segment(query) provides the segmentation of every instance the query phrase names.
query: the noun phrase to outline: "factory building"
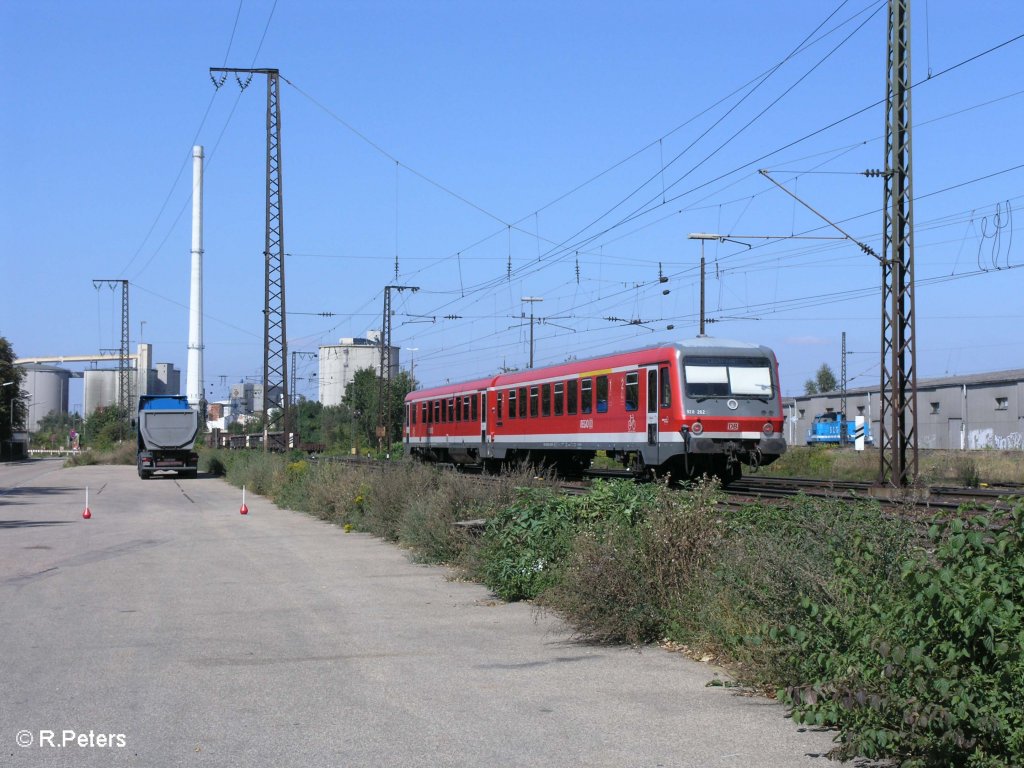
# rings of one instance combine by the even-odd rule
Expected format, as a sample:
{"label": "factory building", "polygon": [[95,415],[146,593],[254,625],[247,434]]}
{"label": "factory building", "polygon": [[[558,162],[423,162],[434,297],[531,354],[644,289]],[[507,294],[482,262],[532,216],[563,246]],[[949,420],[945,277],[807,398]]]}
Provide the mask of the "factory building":
{"label": "factory building", "polygon": [[[372,331],[367,334],[367,338],[341,338],[338,345],[319,346],[318,361],[319,401],[325,406],[333,406],[341,404],[345,394],[346,387],[358,371],[372,367],[376,375],[380,376],[380,361],[381,349],[379,332]],[[392,378],[399,374],[399,348],[391,346],[390,351],[390,374]]]}
{"label": "factory building", "polygon": [[[134,358],[135,370],[131,372],[129,402],[135,405],[140,394],[162,395],[167,394],[181,394],[181,372],[171,363],[152,364],[152,344],[139,344]],[[119,370],[115,368],[89,369],[84,372],[84,415],[88,418],[98,407],[107,407],[119,404],[120,388]]]}
{"label": "factory building", "polygon": [[[996,372],[918,380],[916,425],[919,449],[976,450],[992,449],[1005,450],[1024,450],[1024,368]],[[802,396],[786,401],[786,438],[790,445],[802,445],[806,443],[807,434],[816,414],[841,411],[841,395],[838,390],[829,393]],[[847,418],[862,416],[869,424],[877,445],[880,434],[880,402],[878,386],[847,390]]]}
{"label": "factory building", "polygon": [[[27,373],[22,387],[28,402],[27,427],[29,431],[36,431],[41,420],[52,411],[66,414],[69,410],[69,379],[83,378],[83,414],[87,417],[100,408],[119,404],[120,379],[116,358],[108,354],[100,356],[76,355],[17,359],[15,363]],[[139,394],[180,394],[181,372],[171,363],[152,364],[152,344],[139,344],[136,353],[129,356],[134,369],[130,373],[130,401],[134,404]],[[97,361],[113,367],[87,369],[83,372],[45,363],[80,363]]]}

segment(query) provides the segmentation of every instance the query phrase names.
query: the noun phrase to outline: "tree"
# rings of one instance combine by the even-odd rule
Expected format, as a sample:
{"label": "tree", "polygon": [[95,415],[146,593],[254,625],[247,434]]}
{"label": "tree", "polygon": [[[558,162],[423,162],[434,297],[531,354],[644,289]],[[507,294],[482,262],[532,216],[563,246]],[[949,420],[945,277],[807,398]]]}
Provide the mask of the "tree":
{"label": "tree", "polygon": [[0,440],[6,441],[11,439],[15,430],[22,427],[27,410],[25,396],[22,391],[21,387],[25,374],[23,369],[14,365],[16,354],[6,337],[0,336],[0,384],[5,385],[0,388]]}
{"label": "tree", "polygon": [[[356,372],[352,380],[347,384],[343,403],[348,409],[356,428],[360,445],[365,446],[375,446],[377,442],[376,433],[379,417],[379,379],[374,368],[365,368]],[[404,398],[414,387],[413,380],[407,372],[402,371],[391,380],[390,420],[392,425],[392,433],[388,442],[389,446],[401,436],[404,422]]]}
{"label": "tree", "polygon": [[835,391],[838,387],[836,376],[830,367],[827,363],[822,363],[816,373],[815,378],[806,380],[804,384],[805,395],[810,395]]}
{"label": "tree", "polygon": [[83,428],[82,417],[77,413],[64,413],[57,410],[51,410],[46,416],[40,419],[32,436],[32,443],[34,447],[49,449],[70,447],[70,434],[72,430],[80,433]]}
{"label": "tree", "polygon": [[105,407],[98,407],[85,420],[82,430],[84,444],[94,449],[103,450],[110,449],[122,439],[127,416],[120,407],[114,405]]}

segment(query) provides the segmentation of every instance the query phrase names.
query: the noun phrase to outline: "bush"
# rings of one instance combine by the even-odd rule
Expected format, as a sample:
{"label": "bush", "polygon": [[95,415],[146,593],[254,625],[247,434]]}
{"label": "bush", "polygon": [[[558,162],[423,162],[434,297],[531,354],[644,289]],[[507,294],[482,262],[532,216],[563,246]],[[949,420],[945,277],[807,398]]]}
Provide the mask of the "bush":
{"label": "bush", "polygon": [[838,757],[901,758],[905,765],[949,765],[996,766],[1024,764],[1024,507],[1018,502],[1007,526],[994,532],[985,518],[935,523],[928,534],[935,553],[919,552],[903,561],[898,582],[888,585],[875,579],[875,552],[863,542],[851,552],[835,554],[847,576],[840,580],[841,598],[833,605],[803,600],[804,619],[776,634],[790,641],[799,681],[779,692],[791,704],[796,721],[840,727]]}
{"label": "bush", "polygon": [[273,497],[275,493],[283,484],[283,458],[275,454],[258,451],[236,451],[231,453],[229,468],[229,481],[239,487],[245,487],[248,491],[261,495]]}
{"label": "bush", "polygon": [[215,477],[221,477],[226,475],[228,470],[225,461],[224,452],[219,450],[201,450],[199,456],[199,466],[201,470]]}
{"label": "bush", "polygon": [[[544,603],[563,614],[583,636],[596,641],[640,643],[660,639],[685,622],[680,615],[691,598],[697,572],[707,567],[707,559],[721,533],[717,521],[718,485],[710,480],[683,491],[671,491],[662,486],[621,483],[599,485],[577,505],[588,514],[579,516],[588,525],[576,539],[563,577],[544,597]],[[603,511],[594,516],[595,507]]]}
{"label": "bush", "polygon": [[570,546],[574,532],[572,505],[567,498],[548,488],[529,488],[520,490],[512,504],[501,510],[488,522],[485,533],[483,558],[484,562],[484,583],[499,596],[507,600],[532,599],[556,582],[560,565]]}
{"label": "bush", "polygon": [[70,456],[65,462],[64,466],[69,467],[91,465],[137,465],[137,447],[135,443],[127,441],[110,445],[103,450],[84,450]]}

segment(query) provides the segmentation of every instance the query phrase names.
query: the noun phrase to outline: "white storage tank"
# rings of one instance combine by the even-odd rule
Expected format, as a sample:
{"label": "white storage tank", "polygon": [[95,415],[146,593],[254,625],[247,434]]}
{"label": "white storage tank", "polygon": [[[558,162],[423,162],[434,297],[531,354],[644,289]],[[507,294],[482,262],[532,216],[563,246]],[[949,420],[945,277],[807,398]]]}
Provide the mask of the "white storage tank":
{"label": "white storage tank", "polygon": [[26,427],[31,432],[37,431],[40,421],[52,411],[62,414],[68,413],[70,371],[59,367],[39,364],[21,366],[26,373],[22,387],[28,398],[28,417]]}
{"label": "white storage tank", "polygon": [[96,369],[84,371],[84,416],[89,417],[98,407],[105,407],[116,406],[119,401],[119,371],[115,369]]}
{"label": "white storage tank", "polygon": [[[338,345],[320,346],[318,353],[319,371],[318,369],[319,399],[324,406],[334,406],[342,403],[347,385],[359,370],[372,368],[377,376],[380,372],[380,342],[374,338],[341,338]],[[390,347],[390,365],[392,378],[398,375],[399,368],[399,348]]]}

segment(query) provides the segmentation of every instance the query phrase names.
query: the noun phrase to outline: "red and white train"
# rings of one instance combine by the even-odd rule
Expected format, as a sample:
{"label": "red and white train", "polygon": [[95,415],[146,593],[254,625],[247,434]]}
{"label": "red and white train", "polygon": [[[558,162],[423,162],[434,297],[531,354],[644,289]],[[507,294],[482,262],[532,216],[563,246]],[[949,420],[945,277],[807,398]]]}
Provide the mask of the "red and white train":
{"label": "red and white train", "polygon": [[405,401],[404,440],[407,454],[428,461],[481,466],[490,471],[521,462],[549,466],[569,477],[586,470],[597,451],[604,451],[638,473],[668,475],[677,481],[712,473],[727,483],[740,477],[742,464],[754,468],[771,463],[786,451],[777,359],[770,348],[741,342],[701,337],[681,343],[672,343],[410,392]]}

